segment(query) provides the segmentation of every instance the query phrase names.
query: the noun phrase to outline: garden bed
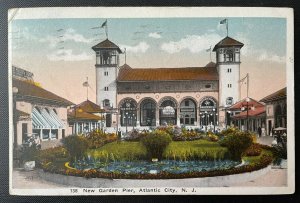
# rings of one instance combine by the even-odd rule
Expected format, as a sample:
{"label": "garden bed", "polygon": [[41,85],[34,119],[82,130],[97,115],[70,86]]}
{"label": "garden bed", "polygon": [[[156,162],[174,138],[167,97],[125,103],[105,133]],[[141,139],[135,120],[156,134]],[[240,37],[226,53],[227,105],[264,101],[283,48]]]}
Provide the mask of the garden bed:
{"label": "garden bed", "polygon": [[[204,177],[223,176],[244,173],[259,170],[266,167],[271,164],[272,160],[273,160],[271,151],[267,149],[262,149],[262,153],[258,156],[251,156],[243,157],[243,160],[248,164],[237,167],[232,167],[225,169],[206,171],[193,171],[184,173],[176,174],[163,171],[156,174],[130,174],[114,172],[107,172],[99,171],[95,169],[84,170],[80,170],[70,167],[68,164],[66,165],[59,161],[55,161],[41,164],[39,167],[43,169],[45,172],[49,172],[59,174],[82,177],[91,178],[98,178],[121,179],[171,179],[194,178]],[[103,149],[107,150],[112,149],[118,150],[117,146],[121,147],[118,149],[123,149],[123,155],[121,158],[121,152],[119,158],[123,159],[123,161],[133,155],[131,151],[140,152],[134,155],[141,158],[144,152],[142,147],[140,146],[138,142],[123,142],[125,143],[119,142],[121,143],[111,143],[104,146],[96,150],[95,155],[103,156]],[[198,149],[200,143],[201,143],[208,148],[213,148],[218,147],[212,143],[206,142],[194,141]],[[174,147],[181,149],[177,142],[176,142]],[[107,156],[112,156],[107,154],[103,158],[106,156],[107,161],[111,161],[111,157],[107,159]],[[130,156],[125,153],[131,154]],[[187,143],[193,143],[192,141]],[[87,152],[91,154],[91,151]],[[114,155],[113,155],[115,157],[119,157]],[[172,150],[172,146],[170,146]]]}
{"label": "garden bed", "polygon": [[[63,142],[66,148],[58,148],[40,152],[38,160],[38,167],[42,168],[44,171],[71,176],[77,176],[91,178],[130,179],[176,179],[221,176],[251,172],[264,168],[271,164],[273,157],[272,149],[255,143],[255,136],[248,132],[238,131],[237,129],[231,128],[224,131],[218,136],[210,132],[204,137],[200,139],[185,141],[172,141],[176,134],[177,129],[169,127],[164,129],[160,128],[150,132],[138,133],[139,141],[113,141],[116,139],[115,135],[107,135],[101,131],[96,131],[86,136],[68,136]],[[194,131],[187,131],[183,130],[180,136],[193,138],[198,133]],[[68,159],[70,163],[63,161]],[[242,159],[244,164],[240,164]]]}

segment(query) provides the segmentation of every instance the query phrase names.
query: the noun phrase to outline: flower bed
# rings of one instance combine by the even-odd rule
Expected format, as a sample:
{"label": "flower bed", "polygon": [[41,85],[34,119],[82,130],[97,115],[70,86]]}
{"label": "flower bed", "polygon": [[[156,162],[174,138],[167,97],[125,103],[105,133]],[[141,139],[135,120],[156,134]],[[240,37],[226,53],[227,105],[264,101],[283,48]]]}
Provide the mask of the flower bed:
{"label": "flower bed", "polygon": [[68,169],[64,168],[57,168],[50,164],[46,165],[42,165],[41,168],[46,172],[75,176],[81,177],[92,178],[98,178],[121,179],[173,179],[190,178],[205,177],[222,176],[250,172],[258,170],[267,167],[272,161],[272,156],[263,155],[259,158],[257,162],[248,165],[244,165],[239,167],[234,167],[227,169],[218,170],[210,171],[192,172],[177,174],[165,172],[163,171],[156,174],[132,174],[114,173],[110,173],[94,170],[96,169],[84,170],[80,170],[69,168]]}

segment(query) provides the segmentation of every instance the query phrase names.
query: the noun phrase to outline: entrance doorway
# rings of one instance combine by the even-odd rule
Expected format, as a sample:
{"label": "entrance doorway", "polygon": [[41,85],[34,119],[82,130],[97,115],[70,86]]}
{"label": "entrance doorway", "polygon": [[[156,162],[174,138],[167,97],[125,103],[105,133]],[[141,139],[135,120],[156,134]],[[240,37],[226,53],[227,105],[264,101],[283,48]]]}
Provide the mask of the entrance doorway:
{"label": "entrance doorway", "polygon": [[271,135],[272,127],[272,121],[270,120],[268,120],[268,135]]}
{"label": "entrance doorway", "polygon": [[22,123],[22,143],[25,143],[27,141],[28,135],[28,124],[26,123]]}
{"label": "entrance doorway", "polygon": [[175,102],[171,100],[166,100],[161,103],[159,111],[160,119],[160,125],[176,125],[177,119],[177,107]]}

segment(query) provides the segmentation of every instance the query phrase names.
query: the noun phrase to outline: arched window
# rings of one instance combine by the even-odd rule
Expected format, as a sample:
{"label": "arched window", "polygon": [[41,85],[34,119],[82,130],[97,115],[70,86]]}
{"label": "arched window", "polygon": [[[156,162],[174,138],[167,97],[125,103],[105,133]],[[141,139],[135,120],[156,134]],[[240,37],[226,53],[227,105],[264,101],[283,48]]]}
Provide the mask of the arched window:
{"label": "arched window", "polygon": [[103,107],[110,107],[110,100],[106,99],[104,99],[103,102]]}
{"label": "arched window", "polygon": [[121,126],[136,126],[137,110],[137,104],[135,100],[131,99],[125,99],[119,104],[121,104],[120,108],[121,120]]}
{"label": "arched window", "polygon": [[176,125],[177,115],[177,106],[174,100],[175,99],[167,99],[167,98],[163,100],[159,108],[160,108],[159,112],[160,116],[160,125],[165,125],[167,124],[172,125]]}
{"label": "arched window", "polygon": [[183,125],[194,125],[196,120],[197,120],[197,113],[196,102],[191,99],[186,99],[182,101],[180,105],[180,124]]}
{"label": "arched window", "polygon": [[140,122],[141,126],[155,126],[156,124],[156,104],[153,100],[149,99],[147,99],[143,101],[140,106],[141,106],[140,118]]}
{"label": "arched window", "polygon": [[206,97],[200,101],[200,125],[202,126],[213,125],[217,125],[218,116],[217,105],[216,101],[211,97]]}

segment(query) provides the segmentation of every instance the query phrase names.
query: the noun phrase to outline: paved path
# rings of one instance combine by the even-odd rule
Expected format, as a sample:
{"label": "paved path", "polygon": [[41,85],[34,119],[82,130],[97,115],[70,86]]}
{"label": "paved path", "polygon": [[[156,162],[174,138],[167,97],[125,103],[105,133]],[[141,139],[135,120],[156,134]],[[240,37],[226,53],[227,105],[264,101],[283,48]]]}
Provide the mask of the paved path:
{"label": "paved path", "polygon": [[40,178],[39,177],[36,171],[25,171],[21,169],[14,169],[12,175],[12,184],[13,188],[20,189],[38,189],[57,188],[64,188],[68,186],[66,186],[57,184],[52,182],[46,181]]}
{"label": "paved path", "polygon": [[[61,185],[52,182],[46,181],[38,177],[37,173],[36,171],[32,171],[28,172],[21,170],[14,170],[13,173],[13,188],[24,189],[34,189],[61,188],[65,188],[69,186]],[[268,173],[261,177],[254,180],[242,183],[234,184],[226,186],[229,187],[245,187],[257,186],[266,187],[282,187],[287,186],[287,170],[285,169],[272,169]],[[131,186],[127,186],[130,187],[134,187],[132,184]]]}
{"label": "paved path", "polygon": [[236,186],[237,187],[244,186],[251,187],[255,186],[268,187],[286,187],[287,185],[287,169],[271,169],[270,172],[269,172],[263,176],[260,177],[260,178],[247,182],[230,185],[232,187]]}
{"label": "paved path", "polygon": [[274,139],[274,137],[270,136],[262,136],[257,138],[257,142],[264,145],[269,145],[270,147]]}

